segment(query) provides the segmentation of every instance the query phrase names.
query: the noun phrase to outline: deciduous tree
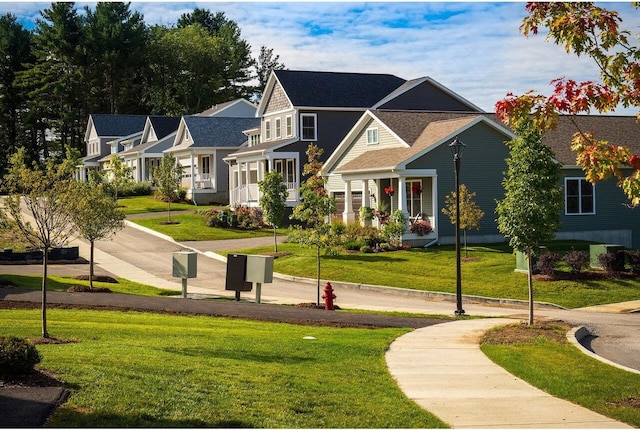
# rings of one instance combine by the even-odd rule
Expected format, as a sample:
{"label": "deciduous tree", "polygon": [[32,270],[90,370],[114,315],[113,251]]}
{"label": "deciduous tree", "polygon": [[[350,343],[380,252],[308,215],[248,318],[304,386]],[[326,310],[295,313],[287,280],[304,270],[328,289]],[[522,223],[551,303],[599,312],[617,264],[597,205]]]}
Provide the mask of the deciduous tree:
{"label": "deciduous tree", "polygon": [[282,175],[273,169],[265,174],[264,180],[257,182],[261,193],[259,201],[260,206],[263,212],[265,220],[273,227],[274,237],[274,251],[277,252],[277,228],[283,220],[284,214],[286,207],[286,202],[289,193],[286,185],[284,184]]}
{"label": "deciduous tree", "polygon": [[[73,199],[72,185],[73,181],[71,174],[75,165],[75,160],[66,160],[62,164],[57,164],[51,159],[47,160],[43,166],[36,163],[29,165],[26,161],[25,152],[22,147],[12,157],[10,163],[11,167],[4,181],[4,185],[9,194],[5,199],[5,210],[15,222],[18,230],[30,245],[42,251],[43,255],[42,290],[42,337],[49,338],[47,327],[47,286],[48,254],[52,248],[64,245],[73,233],[73,222],[69,204]],[[23,204],[25,209],[27,216],[23,212]]]}
{"label": "deciduous tree", "polygon": [[529,121],[521,121],[515,131],[519,137],[508,142],[510,153],[507,163],[508,168],[503,180],[505,198],[497,202],[496,211],[499,231],[507,237],[511,247],[518,251],[525,253],[528,259],[529,325],[533,324],[533,307],[532,258],[541,243],[553,239],[560,222],[559,216],[563,201],[562,191],[559,185],[560,173],[560,166],[554,159],[550,148],[542,144],[542,133],[533,127]]}
{"label": "deciduous tree", "polygon": [[164,155],[159,166],[155,167],[153,170],[153,181],[157,188],[157,193],[168,202],[168,224],[172,224],[171,217],[171,201],[176,198],[178,190],[181,184],[182,168],[177,162],[173,154],[169,153]]}
{"label": "deciduous tree", "polygon": [[[600,69],[600,82],[593,81],[579,82],[565,78],[553,79],[553,95],[547,96],[533,91],[517,96],[510,93],[496,104],[496,112],[507,124],[516,124],[524,118],[531,116],[533,126],[542,131],[556,127],[559,114],[567,114],[571,117],[594,110],[601,113],[609,112],[620,106],[640,108],[640,51],[636,41],[630,41],[631,33],[620,28],[621,19],[618,13],[595,5],[590,2],[533,2],[526,5],[527,14],[520,28],[525,36],[538,34],[541,27],[548,30],[547,39],[564,46],[568,53],[590,57]],[[571,147],[577,154],[577,161],[583,168],[587,177],[592,183],[614,177],[618,179],[618,184],[625,193],[633,206],[640,204],[640,154],[633,153],[631,149],[614,142],[605,141],[588,130],[580,129],[577,124]]]}
{"label": "deciduous tree", "polygon": [[[460,210],[460,227],[463,231],[464,240],[465,256],[467,256],[467,230],[474,229],[479,230],[481,220],[484,215],[484,213],[473,199],[477,194],[468,190],[465,184],[460,184],[460,198],[459,202]],[[456,210],[456,191],[454,191],[445,197],[445,206],[441,211],[450,218],[451,223],[455,225],[457,221]]]}
{"label": "deciduous tree", "polygon": [[334,242],[331,232],[330,224],[326,221],[335,211],[335,199],[326,192],[324,179],[320,174],[322,167],[321,157],[323,150],[314,144],[309,144],[306,153],[308,160],[303,169],[303,173],[307,178],[300,190],[300,204],[294,207],[291,218],[303,222],[306,228],[300,229],[295,237],[299,244],[316,248],[317,284],[317,305],[320,305],[320,277],[321,261],[320,250],[324,249],[330,252]]}

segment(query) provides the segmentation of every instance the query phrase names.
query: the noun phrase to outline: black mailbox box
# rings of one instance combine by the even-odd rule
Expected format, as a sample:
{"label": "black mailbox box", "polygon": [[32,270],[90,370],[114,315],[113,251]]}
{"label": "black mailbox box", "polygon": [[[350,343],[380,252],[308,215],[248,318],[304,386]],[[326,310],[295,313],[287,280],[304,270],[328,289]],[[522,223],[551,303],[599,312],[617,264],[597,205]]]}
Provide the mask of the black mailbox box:
{"label": "black mailbox box", "polygon": [[252,282],[245,281],[247,262],[247,254],[229,254],[227,257],[226,280],[225,289],[240,292],[252,291]]}

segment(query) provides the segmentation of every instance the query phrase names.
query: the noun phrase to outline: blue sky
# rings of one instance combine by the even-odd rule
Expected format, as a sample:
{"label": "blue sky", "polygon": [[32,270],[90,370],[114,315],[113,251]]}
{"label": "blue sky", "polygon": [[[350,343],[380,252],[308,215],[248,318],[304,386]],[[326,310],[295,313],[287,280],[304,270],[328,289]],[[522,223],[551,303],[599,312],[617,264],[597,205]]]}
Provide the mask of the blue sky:
{"label": "blue sky", "polygon": [[[174,25],[181,14],[190,12],[196,7],[225,12],[226,16],[239,24],[243,36],[257,53],[262,45],[271,47],[288,69],[346,72],[388,73],[407,79],[429,76],[486,111],[493,111],[494,103],[510,92],[521,93],[531,88],[549,94],[551,79],[563,76],[578,80],[596,79],[599,72],[589,59],[567,55],[563,48],[546,41],[544,35],[526,38],[518,30],[525,13],[523,2],[320,2],[180,2],[170,1],[152,2],[132,1],[131,8],[143,14],[146,24]],[[0,2],[0,13],[12,12],[27,27],[33,25],[41,10],[49,6],[48,2]],[[618,11],[624,20],[623,27],[637,34],[640,23],[640,14],[627,3],[606,3],[605,7]],[[88,4],[93,8],[94,3],[78,2],[78,7]],[[618,111],[622,114],[635,114],[635,111]]]}

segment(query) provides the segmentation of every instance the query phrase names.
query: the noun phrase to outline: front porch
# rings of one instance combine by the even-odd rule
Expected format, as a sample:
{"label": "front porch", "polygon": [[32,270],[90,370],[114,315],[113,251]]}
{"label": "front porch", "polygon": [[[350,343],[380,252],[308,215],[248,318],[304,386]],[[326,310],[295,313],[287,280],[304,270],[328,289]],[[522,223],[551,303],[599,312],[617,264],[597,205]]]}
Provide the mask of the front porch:
{"label": "front porch", "polygon": [[229,166],[229,181],[230,187],[229,202],[232,207],[246,206],[249,207],[258,207],[261,195],[258,183],[263,180],[267,171],[275,170],[281,174],[288,191],[287,206],[292,207],[296,205],[298,201],[298,190],[300,185],[297,179],[299,175],[298,162],[297,157],[290,156],[286,158],[277,158],[273,157],[276,154],[270,154],[272,157],[267,159],[239,160],[236,163]]}
{"label": "front porch", "polygon": [[[340,202],[339,194],[344,194],[343,203],[337,206],[341,209],[342,221],[346,223],[359,222],[364,225],[368,224],[381,228],[385,218],[389,216],[396,210],[402,211],[407,221],[402,239],[403,243],[412,246],[424,246],[438,240],[437,227],[438,218],[436,213],[437,203],[437,177],[433,174],[429,176],[409,176],[383,177],[371,179],[342,178],[345,185],[344,193],[334,193]],[[412,232],[412,224],[425,221],[431,226],[432,231],[423,235],[421,229],[414,227]],[[361,219],[360,207],[371,208],[363,212],[374,213],[372,219]]]}

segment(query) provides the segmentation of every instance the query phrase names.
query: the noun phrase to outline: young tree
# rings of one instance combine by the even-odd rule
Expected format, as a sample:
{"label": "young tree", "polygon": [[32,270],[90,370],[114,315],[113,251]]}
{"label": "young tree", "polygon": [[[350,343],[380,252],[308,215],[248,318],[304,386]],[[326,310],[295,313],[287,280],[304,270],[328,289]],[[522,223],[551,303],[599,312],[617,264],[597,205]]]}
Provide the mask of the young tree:
{"label": "young tree", "polygon": [[303,172],[307,179],[300,189],[300,204],[294,207],[291,217],[304,223],[306,228],[300,229],[296,238],[299,244],[316,248],[317,288],[317,305],[320,305],[320,272],[321,264],[320,249],[330,251],[333,244],[330,225],[326,220],[335,210],[335,199],[326,192],[324,179],[320,174],[322,167],[321,157],[323,150],[314,144],[310,144],[306,152],[309,161],[304,165]]}
{"label": "young tree", "polygon": [[[9,193],[5,200],[5,210],[15,222],[18,230],[29,244],[43,252],[42,293],[42,338],[48,338],[49,334],[47,330],[47,281],[48,259],[49,250],[55,247],[64,245],[73,233],[73,223],[69,204],[74,198],[71,185],[73,181],[71,174],[75,162],[65,162],[61,164],[55,164],[52,159],[47,160],[44,167],[34,163],[29,167],[26,162],[24,149],[20,148],[11,158],[10,163],[11,167],[4,181],[4,187]],[[34,227],[23,212],[23,205],[26,212],[33,219]]]}
{"label": "young tree", "polygon": [[117,203],[119,189],[120,191],[125,187],[133,182],[131,175],[132,171],[131,167],[127,166],[123,162],[117,154],[111,154],[109,161],[109,166],[111,178],[111,182],[114,188],[115,192],[115,198]]}
{"label": "young tree", "polygon": [[117,208],[117,200],[112,197],[106,188],[105,184],[94,184],[87,182],[75,182],[73,190],[75,197],[72,201],[71,208],[72,219],[77,231],[78,235],[89,242],[90,248],[89,280],[90,288],[93,288],[94,268],[94,245],[96,241],[109,238],[124,227],[124,213]]}
{"label": "young tree", "polygon": [[172,224],[171,217],[171,201],[176,198],[178,189],[180,188],[182,173],[182,168],[177,162],[173,154],[169,153],[164,155],[159,166],[155,167],[153,170],[153,181],[157,188],[157,192],[162,198],[167,200],[168,204],[168,224]]}
{"label": "young tree", "polygon": [[553,154],[549,148],[542,144],[542,133],[533,127],[529,121],[525,120],[517,124],[516,132],[519,137],[508,142],[510,153],[507,163],[508,169],[503,180],[505,195],[503,200],[497,202],[496,211],[499,231],[508,238],[510,246],[516,250],[525,253],[528,259],[529,325],[533,325],[533,309],[532,258],[541,243],[553,239],[560,222],[560,212],[563,202],[562,190],[559,184],[560,176],[560,166],[553,158]]}
{"label": "young tree", "polygon": [[[567,114],[571,117],[594,110],[601,113],[612,111],[621,104],[625,107],[640,107],[640,50],[636,44],[629,41],[631,33],[618,27],[622,20],[616,12],[599,7],[590,2],[532,2],[525,5],[529,16],[525,17],[520,28],[525,36],[536,35],[542,26],[548,30],[547,38],[558,44],[563,44],[568,53],[590,57],[601,71],[600,76],[601,82],[588,81],[579,83],[571,79],[559,78],[551,82],[554,87],[553,94],[548,97],[531,91],[519,96],[510,93],[496,104],[496,113],[508,124],[513,124],[531,115],[534,127],[541,131],[555,128],[559,114]],[[635,154],[627,147],[600,139],[588,130],[581,130],[577,125],[571,148],[577,153],[577,160],[592,183],[612,177],[618,178],[618,185],[625,193],[633,206],[640,204],[640,154]],[[630,168],[628,175],[622,167]]]}
{"label": "young tree", "polygon": [[264,180],[257,182],[261,193],[259,201],[261,207],[266,221],[273,227],[274,237],[274,251],[277,252],[277,228],[280,224],[283,218],[286,206],[286,202],[288,195],[288,190],[283,181],[282,174],[274,170],[266,172]]}
{"label": "young tree", "polygon": [[[465,257],[468,257],[467,248],[467,230],[472,229],[480,230],[480,222],[484,213],[473,199],[477,194],[468,190],[465,184],[460,184],[460,198],[459,202],[460,208],[460,227],[463,231],[463,237],[465,253]],[[452,224],[456,225],[456,191],[454,191],[445,197],[445,206],[441,211],[449,217]]]}

